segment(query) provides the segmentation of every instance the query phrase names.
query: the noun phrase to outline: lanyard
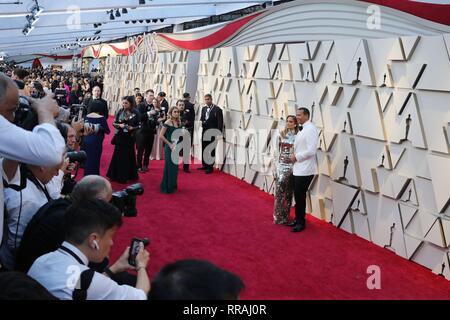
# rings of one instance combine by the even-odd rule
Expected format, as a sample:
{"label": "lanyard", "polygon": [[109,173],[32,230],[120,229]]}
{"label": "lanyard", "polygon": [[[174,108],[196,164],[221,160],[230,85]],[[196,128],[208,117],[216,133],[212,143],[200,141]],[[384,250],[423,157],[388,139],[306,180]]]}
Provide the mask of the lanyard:
{"label": "lanyard", "polygon": [[66,247],[62,246],[59,248],[63,251],[64,251],[70,255],[81,264],[85,265],[81,258],[80,258],[71,250]]}

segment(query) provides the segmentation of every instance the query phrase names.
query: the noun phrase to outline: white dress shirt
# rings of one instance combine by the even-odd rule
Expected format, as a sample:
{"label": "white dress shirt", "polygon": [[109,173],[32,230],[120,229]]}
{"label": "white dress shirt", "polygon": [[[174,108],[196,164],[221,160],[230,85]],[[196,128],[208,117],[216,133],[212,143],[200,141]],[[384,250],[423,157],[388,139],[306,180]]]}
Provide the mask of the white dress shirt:
{"label": "white dress shirt", "polygon": [[318,131],[315,125],[310,121],[308,121],[303,124],[303,129],[297,133],[295,140],[294,148],[295,156],[297,160],[294,165],[293,170],[293,176],[305,176],[314,175],[318,172],[317,168],[316,157],[315,157],[317,148],[318,140]]}
{"label": "white dress shirt", "polygon": [[[44,192],[28,179],[26,186],[21,192],[8,188],[4,189],[4,202],[7,209],[7,213],[5,217],[6,227],[6,234],[4,235],[6,242],[0,247],[0,260],[5,267],[13,270],[15,261],[15,253],[19,247],[24,232],[28,224],[37,212],[48,200]],[[51,199],[59,199],[62,186],[60,175],[55,177],[46,185],[41,184],[41,187],[46,189]],[[20,186],[21,178],[21,174],[18,168],[15,175],[11,180],[5,180],[11,185]],[[0,166],[4,165],[1,160]]]}
{"label": "white dress shirt", "polygon": [[[56,297],[63,300],[72,300],[73,291],[80,277],[81,272],[88,269],[88,258],[78,249],[66,241],[61,245],[75,253],[84,264],[80,264],[72,255],[60,249],[42,256],[35,261],[28,272],[28,275],[35,279],[47,289],[52,294]],[[146,300],[148,295],[142,290],[126,285],[119,285],[114,281],[102,274],[95,272],[90,285],[87,291],[87,300]]]}
{"label": "white dress shirt", "polygon": [[[63,153],[65,148],[65,142],[57,128],[50,124],[42,124],[35,127],[32,132],[20,128],[6,120],[3,116],[0,115],[0,156],[9,159],[39,166],[54,166],[61,162]],[[3,237],[4,206],[3,193],[3,183],[0,183],[0,245]],[[2,166],[0,166],[0,176],[5,177]]]}

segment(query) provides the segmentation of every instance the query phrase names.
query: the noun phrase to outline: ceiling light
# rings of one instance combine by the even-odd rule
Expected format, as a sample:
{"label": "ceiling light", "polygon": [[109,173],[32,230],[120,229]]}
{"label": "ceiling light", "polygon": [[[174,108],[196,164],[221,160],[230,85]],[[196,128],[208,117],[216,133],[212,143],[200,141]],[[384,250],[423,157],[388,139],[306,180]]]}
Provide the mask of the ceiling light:
{"label": "ceiling light", "polygon": [[122,8],[122,14],[127,14],[128,12],[126,8]]}
{"label": "ceiling light", "polygon": [[110,14],[110,20],[115,20],[114,13],[113,15],[113,10],[107,12],[111,13]]}
{"label": "ceiling light", "polygon": [[119,11],[120,10],[116,10],[115,16],[117,17],[121,17],[121,15]]}
{"label": "ceiling light", "polygon": [[158,19],[152,19],[153,24],[154,23],[157,23]]}
{"label": "ceiling light", "polygon": [[93,34],[97,34],[96,35],[100,33],[101,33],[102,30],[98,30]]}
{"label": "ceiling light", "polygon": [[139,23],[143,23],[145,21],[143,20],[139,20]]}
{"label": "ceiling light", "polygon": [[125,24],[129,24],[130,21],[125,21]]}
{"label": "ceiling light", "polygon": [[99,27],[98,26],[95,22],[94,27],[95,28]]}
{"label": "ceiling light", "polygon": [[142,5],[146,4],[145,3],[145,0],[139,0],[139,4]]}
{"label": "ceiling light", "polygon": [[151,21],[152,20],[148,19],[147,18],[146,23],[150,23]]}
{"label": "ceiling light", "polygon": [[160,22],[164,22],[164,20],[166,19],[162,18],[160,20],[159,18]]}
{"label": "ceiling light", "polygon": [[132,23],[134,24],[138,21],[135,20],[133,20]]}

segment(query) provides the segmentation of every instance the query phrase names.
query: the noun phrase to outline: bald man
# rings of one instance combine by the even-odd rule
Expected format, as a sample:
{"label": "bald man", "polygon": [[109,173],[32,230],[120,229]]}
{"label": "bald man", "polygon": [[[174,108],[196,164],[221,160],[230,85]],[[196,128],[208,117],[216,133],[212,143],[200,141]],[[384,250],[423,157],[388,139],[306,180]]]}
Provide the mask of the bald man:
{"label": "bald man", "polygon": [[36,258],[47,253],[54,251],[61,245],[64,240],[64,219],[66,210],[73,202],[82,202],[88,199],[100,199],[110,203],[112,196],[112,188],[110,182],[106,179],[100,176],[94,175],[89,175],[80,180],[75,186],[69,199],[59,199],[48,203],[39,210],[29,223],[24,232],[21,244],[19,248],[16,260],[16,269],[20,271],[27,272]]}
{"label": "bald man", "polygon": [[92,95],[91,99],[88,100],[87,105],[87,114],[91,113],[91,111],[94,105],[97,105],[101,108],[96,108],[102,110],[100,114],[101,115],[103,116],[107,119],[109,115],[109,111],[106,100],[104,100],[101,96],[101,90],[99,86],[95,86],[92,90]]}

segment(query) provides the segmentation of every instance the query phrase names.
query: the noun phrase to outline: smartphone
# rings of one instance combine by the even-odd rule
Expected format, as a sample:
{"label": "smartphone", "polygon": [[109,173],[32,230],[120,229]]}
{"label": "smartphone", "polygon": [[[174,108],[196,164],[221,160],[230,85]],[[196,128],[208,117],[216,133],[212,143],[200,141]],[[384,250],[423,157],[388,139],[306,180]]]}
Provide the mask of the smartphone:
{"label": "smartphone", "polygon": [[133,238],[131,241],[130,247],[129,250],[129,256],[128,261],[130,265],[135,267],[136,265],[136,256],[138,255],[140,246],[140,243],[143,243],[145,248],[150,242],[151,241],[147,238],[141,239],[137,238]]}

